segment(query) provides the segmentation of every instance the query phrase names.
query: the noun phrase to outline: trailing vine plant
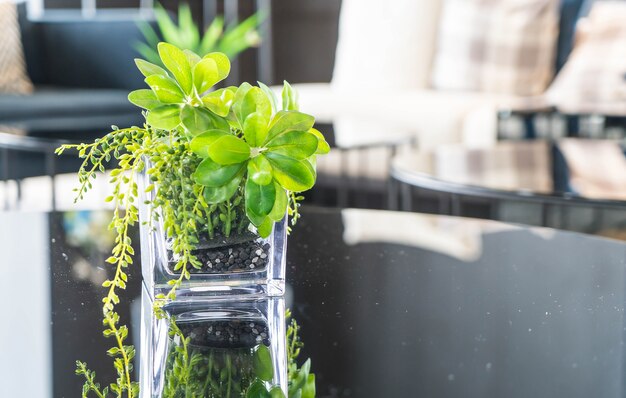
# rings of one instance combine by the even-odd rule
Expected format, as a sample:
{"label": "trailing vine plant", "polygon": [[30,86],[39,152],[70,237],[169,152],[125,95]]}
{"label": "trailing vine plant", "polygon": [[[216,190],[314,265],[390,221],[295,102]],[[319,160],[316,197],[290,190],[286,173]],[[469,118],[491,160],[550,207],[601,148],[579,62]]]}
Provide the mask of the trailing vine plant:
{"label": "trailing vine plant", "polygon": [[78,172],[79,186],[76,190],[76,200],[82,199],[113,159],[118,162],[109,174],[113,192],[105,201],[115,203],[110,227],[116,234],[112,255],[105,261],[113,265],[113,276],[102,284],[107,289],[103,302],[104,335],[115,342],[107,352],[113,359],[118,378],[108,386],[100,386],[86,364],[78,361],[76,373],[85,377],[82,397],[92,393],[99,397],[116,397],[137,398],[140,387],[131,378],[135,348],[125,343],[128,332],[115,309],[120,300],[118,292],[125,289],[134,253],[129,231],[139,220],[140,189],[150,193],[145,203],[149,211],[149,227],[158,220],[162,222],[176,260],[174,270],[181,274],[171,282],[169,292],[156,297],[158,302],[174,299],[178,288],[190,275],[190,267],[201,268],[193,252],[201,236],[226,236],[249,229],[264,237],[270,235],[273,224],[289,214],[292,225],[298,220],[299,193],[312,188],[316,179],[316,155],[328,153],[329,147],[322,134],[313,127],[314,118],[298,110],[297,95],[286,81],[282,93],[282,108],[271,89],[261,83],[256,86],[245,83],[238,87],[215,88],[230,72],[230,61],[223,53],[210,53],[202,58],[189,50],[183,51],[171,44],[159,43],[158,52],[164,68],[137,58],[136,63],[149,88],[129,93],[129,101],[143,109],[145,125],[121,129],[115,127],[105,136],[87,144],[65,145],[57,149],[58,154],[75,149],[83,162]]}

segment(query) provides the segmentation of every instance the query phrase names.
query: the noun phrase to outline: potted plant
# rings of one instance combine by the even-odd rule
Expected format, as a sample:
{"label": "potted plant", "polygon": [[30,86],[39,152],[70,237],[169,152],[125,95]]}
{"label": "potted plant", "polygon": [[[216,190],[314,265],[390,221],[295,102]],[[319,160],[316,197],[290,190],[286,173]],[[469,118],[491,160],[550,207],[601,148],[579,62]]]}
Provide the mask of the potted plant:
{"label": "potted plant", "polygon": [[[110,173],[113,194],[105,199],[115,205],[110,226],[116,233],[115,244],[108,262],[115,267],[114,277],[102,284],[108,290],[103,300],[105,335],[115,339],[116,345],[108,353],[114,357],[118,378],[109,390],[122,396],[137,397],[138,385],[130,379],[134,349],[124,343],[129,330],[121,325],[114,306],[119,303],[118,290],[126,287],[127,269],[132,263],[133,247],[128,230],[141,219],[143,276],[150,296],[158,308],[178,297],[189,299],[197,295],[265,293],[279,295],[283,293],[285,236],[288,216],[294,224],[298,220],[299,193],[312,188],[316,179],[316,155],[328,153],[329,147],[321,133],[313,128],[314,118],[298,110],[297,97],[287,82],[282,90],[282,107],[271,89],[262,84],[217,88],[230,72],[230,60],[223,53],[210,53],[203,57],[170,44],[160,43],[157,49],[165,69],[143,60],[135,61],[149,88],[131,92],[128,99],[143,110],[147,124],[123,129],[113,126],[113,131],[92,143],[62,146],[57,153],[74,148],[84,161],[79,171],[78,200],[90,189],[95,178],[113,158],[118,163]],[[83,365],[79,371],[88,377],[88,372]]]}

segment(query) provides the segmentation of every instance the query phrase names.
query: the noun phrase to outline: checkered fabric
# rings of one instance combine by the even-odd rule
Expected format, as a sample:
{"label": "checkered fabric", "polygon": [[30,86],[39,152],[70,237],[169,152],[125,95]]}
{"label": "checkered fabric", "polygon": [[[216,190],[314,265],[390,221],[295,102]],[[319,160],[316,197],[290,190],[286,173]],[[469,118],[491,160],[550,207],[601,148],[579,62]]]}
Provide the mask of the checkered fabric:
{"label": "checkered fabric", "polygon": [[19,94],[27,94],[33,92],[33,86],[26,72],[25,62],[19,29],[17,9],[16,5],[12,3],[0,1],[0,93]]}
{"label": "checkered fabric", "polygon": [[548,94],[550,102],[556,105],[559,110],[565,113],[597,113],[609,115],[626,115],[626,2],[607,1],[595,3],[588,18],[580,23],[577,33],[577,41],[573,51],[564,67],[557,77]]}
{"label": "checkered fabric", "polygon": [[433,158],[434,166],[433,174],[438,178],[446,181],[500,190],[513,191],[525,190],[536,193],[551,193],[553,185],[550,155],[550,146],[546,141],[538,141],[510,142],[501,142],[495,147],[484,149],[470,149],[459,146],[450,146],[438,148],[435,152]]}
{"label": "checkered fabric", "polygon": [[558,34],[558,0],[445,0],[439,27],[438,44],[432,74],[432,86],[437,89],[463,90],[522,96],[538,95],[544,92],[553,77],[555,51]]}

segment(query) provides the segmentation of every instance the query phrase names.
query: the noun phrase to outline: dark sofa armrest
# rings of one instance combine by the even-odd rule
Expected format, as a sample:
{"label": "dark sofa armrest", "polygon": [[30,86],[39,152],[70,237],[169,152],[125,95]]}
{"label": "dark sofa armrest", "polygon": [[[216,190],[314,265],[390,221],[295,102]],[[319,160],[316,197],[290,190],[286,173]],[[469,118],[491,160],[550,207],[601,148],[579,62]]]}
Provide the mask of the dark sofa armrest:
{"label": "dark sofa armrest", "polygon": [[[66,17],[47,20],[28,21],[22,17],[22,32],[25,51],[29,72],[35,83],[49,85],[82,88],[108,88],[135,89],[144,86],[143,77],[136,68],[133,60],[139,56],[134,47],[135,43],[143,40],[136,20],[129,17],[119,18],[103,18],[85,19],[69,13]],[[25,33],[25,26],[29,31]]]}

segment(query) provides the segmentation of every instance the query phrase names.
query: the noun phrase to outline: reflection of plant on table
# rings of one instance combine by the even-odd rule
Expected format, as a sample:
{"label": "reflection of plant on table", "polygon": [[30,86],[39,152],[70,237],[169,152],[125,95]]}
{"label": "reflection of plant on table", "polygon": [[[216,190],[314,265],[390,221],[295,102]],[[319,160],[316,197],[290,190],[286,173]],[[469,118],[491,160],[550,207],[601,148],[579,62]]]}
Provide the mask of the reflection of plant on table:
{"label": "reflection of plant on table", "polygon": [[261,13],[256,13],[239,23],[233,23],[225,28],[223,17],[219,16],[215,18],[203,34],[193,20],[192,14],[189,5],[185,3],[180,3],[178,11],[178,24],[175,23],[165,9],[158,4],[155,8],[155,13],[158,29],[158,34],[149,24],[144,22],[139,25],[146,42],[135,43],[136,50],[148,61],[163,66],[157,49],[158,43],[162,40],[184,50],[189,50],[202,56],[212,52],[222,52],[232,59],[236,58],[240,53],[251,47],[256,47],[261,43],[261,38],[257,28],[264,18]]}
{"label": "reflection of plant on table", "polygon": [[139,181],[145,172],[151,182],[144,190],[153,194],[145,203],[151,214],[149,225],[160,219],[175,259],[174,269],[180,276],[168,282],[172,290],[155,298],[161,300],[174,298],[183,281],[190,278],[190,269],[203,267],[193,251],[201,240],[218,235],[228,237],[234,232],[246,231],[267,238],[274,224],[288,213],[297,221],[300,192],[310,189],[316,181],[316,155],[329,152],[329,147],[321,133],[313,128],[314,118],[299,111],[295,94],[286,82],[282,94],[282,110],[272,91],[260,82],[258,87],[247,84],[215,90],[213,86],[226,78],[230,70],[230,61],[223,53],[210,53],[203,57],[162,42],[158,47],[160,59],[167,70],[143,60],[137,60],[137,65],[150,89],[133,91],[128,97],[131,102],[144,109],[146,124],[142,127],[118,128],[91,144],[65,145],[58,150],[76,149],[84,162],[79,171],[78,200],[90,189],[96,176],[113,157],[119,164],[111,173],[112,195],[105,200],[114,202],[113,218],[109,227],[116,232],[115,245],[107,261],[115,266],[114,277],[102,285],[108,290],[103,300],[105,336],[113,338],[116,344],[107,352],[113,357],[118,380],[102,390],[93,381],[93,375],[80,363],[77,371],[87,377],[85,397],[90,390],[98,396],[106,396],[109,391],[117,396],[138,397],[138,386],[130,377],[135,349],[124,343],[129,330],[120,323],[115,307],[119,302],[118,289],[125,289],[128,277],[126,270],[132,263],[133,248],[128,229],[138,222],[138,208],[140,197]]}

